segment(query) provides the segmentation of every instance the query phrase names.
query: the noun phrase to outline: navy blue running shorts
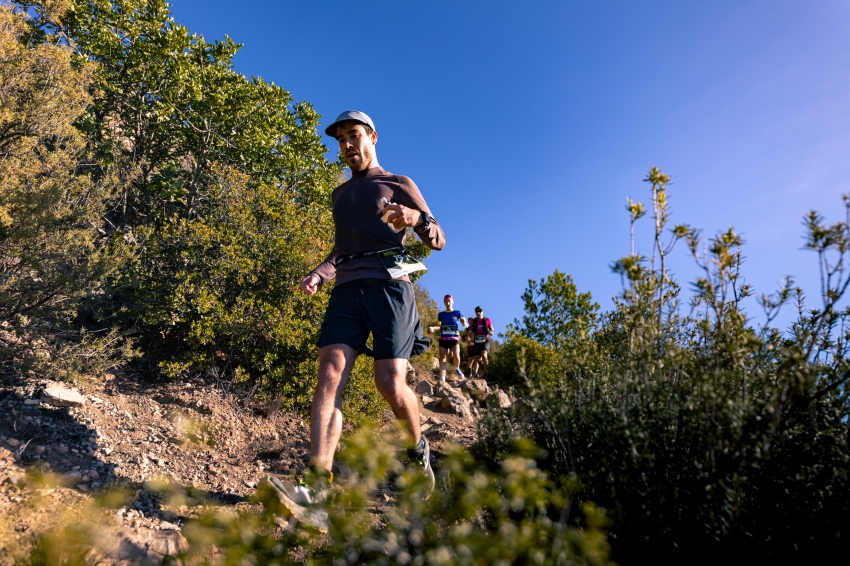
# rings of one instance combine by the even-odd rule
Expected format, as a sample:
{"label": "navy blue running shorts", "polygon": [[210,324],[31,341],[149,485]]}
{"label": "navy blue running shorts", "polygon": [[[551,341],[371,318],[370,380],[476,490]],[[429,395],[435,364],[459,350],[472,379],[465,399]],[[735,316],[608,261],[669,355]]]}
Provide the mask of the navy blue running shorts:
{"label": "navy blue running shorts", "polygon": [[474,343],[474,355],[477,356],[481,354],[481,353],[485,351],[489,353],[490,349],[490,342],[489,340],[483,343]]}
{"label": "navy blue running shorts", "polygon": [[411,282],[368,278],[351,281],[335,287],[332,291],[320,332],[319,347],[335,344],[345,344],[363,353],[367,350],[366,341],[371,332],[373,339],[372,354],[376,360],[389,359],[408,359],[413,355],[422,354],[428,347],[429,339],[424,336],[414,298],[414,292]]}

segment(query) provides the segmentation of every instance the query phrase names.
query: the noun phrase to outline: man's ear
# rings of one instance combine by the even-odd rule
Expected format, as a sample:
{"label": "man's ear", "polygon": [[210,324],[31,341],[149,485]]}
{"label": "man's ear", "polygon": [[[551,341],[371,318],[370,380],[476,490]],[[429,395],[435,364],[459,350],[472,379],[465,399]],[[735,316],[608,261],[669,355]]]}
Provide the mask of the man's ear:
{"label": "man's ear", "polygon": [[378,136],[377,132],[373,130],[371,134],[372,142],[373,140],[373,145],[375,145],[377,144]]}

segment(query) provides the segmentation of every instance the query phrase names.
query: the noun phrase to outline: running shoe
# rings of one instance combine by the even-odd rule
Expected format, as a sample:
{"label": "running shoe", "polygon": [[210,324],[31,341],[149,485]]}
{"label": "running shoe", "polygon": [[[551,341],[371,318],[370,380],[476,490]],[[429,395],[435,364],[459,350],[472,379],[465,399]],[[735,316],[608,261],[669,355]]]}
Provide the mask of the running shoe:
{"label": "running shoe", "polygon": [[461,380],[465,379],[465,377],[461,370],[458,367],[455,371],[458,379]]}
{"label": "running shoe", "polygon": [[428,482],[428,487],[424,495],[423,499],[429,499],[435,488],[435,476],[430,461],[430,447],[424,435],[420,435],[420,440],[418,444],[415,448],[408,449],[408,456],[411,468],[417,468],[422,470],[426,477]]}
{"label": "running shoe", "polygon": [[292,482],[284,482],[273,476],[268,476],[260,482],[258,489],[258,495],[265,505],[269,505],[272,514],[283,519],[280,524],[294,526],[299,523],[324,533],[328,531],[328,511],[315,507],[326,500],[328,491],[327,482],[315,489],[307,485],[302,478]]}
{"label": "running shoe", "polygon": [[[327,498],[329,488],[330,478],[322,476],[308,470],[299,475],[294,482],[280,482],[282,486],[281,488],[289,499],[302,506],[322,504]],[[308,483],[308,476],[313,480]]]}

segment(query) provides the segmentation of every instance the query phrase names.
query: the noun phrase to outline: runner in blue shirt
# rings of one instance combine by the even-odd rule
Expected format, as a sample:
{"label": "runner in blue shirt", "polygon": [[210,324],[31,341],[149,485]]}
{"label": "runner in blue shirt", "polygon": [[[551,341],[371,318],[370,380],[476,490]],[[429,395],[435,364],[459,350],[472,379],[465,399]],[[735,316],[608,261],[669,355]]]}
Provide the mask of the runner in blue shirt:
{"label": "runner in blue shirt", "polygon": [[447,354],[451,354],[452,360],[456,368],[455,373],[458,379],[465,379],[460,369],[460,337],[462,329],[466,327],[466,320],[459,311],[453,309],[453,299],[452,295],[445,295],[444,300],[446,310],[438,314],[439,325],[428,328],[432,332],[439,329],[440,335],[439,339],[440,365],[440,381],[446,381],[446,360]]}

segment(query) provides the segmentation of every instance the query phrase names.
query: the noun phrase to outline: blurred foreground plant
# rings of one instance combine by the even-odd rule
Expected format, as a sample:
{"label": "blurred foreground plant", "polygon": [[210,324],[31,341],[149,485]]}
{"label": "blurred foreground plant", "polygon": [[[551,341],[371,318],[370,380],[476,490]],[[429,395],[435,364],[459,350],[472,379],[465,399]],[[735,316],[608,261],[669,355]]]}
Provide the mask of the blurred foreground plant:
{"label": "blurred foreground plant", "polygon": [[[397,429],[389,436],[366,425],[346,440],[339,459],[340,474],[323,509],[329,511],[331,528],[327,535],[320,535],[287,520],[273,492],[260,489],[251,501],[263,507],[240,505],[238,510],[214,504],[198,517],[186,519],[181,531],[185,539],[174,533],[159,535],[160,553],[188,564],[315,564],[482,565],[486,564],[609,565],[606,532],[607,518],[591,503],[580,504],[581,525],[568,524],[575,484],[557,483],[535,463],[542,453],[529,441],[516,441],[497,469],[489,470],[476,463],[461,447],[454,447],[438,461],[438,488],[426,502],[421,495],[426,480],[420,470],[406,469],[396,457],[401,431]],[[132,503],[131,490],[108,490],[77,505],[53,507],[49,516],[52,524],[42,526],[30,548],[17,547],[14,556],[18,562],[47,565],[92,563],[107,557],[114,560],[142,551],[123,539],[122,527],[114,522],[114,510]],[[163,478],[145,481],[143,488],[156,494],[159,501],[176,508],[186,503],[187,488]],[[32,472],[27,480],[34,488],[60,485],[63,478]],[[33,505],[48,505],[47,498],[33,500]],[[375,511],[389,503],[389,510]],[[394,501],[384,494],[395,494]]]}
{"label": "blurred foreground plant", "polygon": [[[458,446],[440,460],[438,488],[427,502],[421,496],[425,476],[416,470],[403,470],[391,442],[376,442],[376,431],[366,425],[346,441],[339,455],[341,472],[325,508],[330,514],[331,528],[327,539],[303,537],[288,529],[285,521],[277,520],[287,534],[274,538],[267,535],[274,518],[270,513],[279,508],[271,493],[260,494],[267,511],[263,519],[214,514],[185,528],[186,535],[198,556],[214,547],[224,554],[226,564],[247,560],[257,564],[288,563],[306,555],[313,564],[363,564],[435,565],[452,564],[607,564],[608,544],[603,530],[607,519],[591,503],[581,505],[587,526],[580,528],[566,524],[570,503],[570,489],[554,483],[534,462],[540,451],[529,442],[519,442],[500,467],[491,473],[477,464]],[[376,515],[374,507],[381,490],[393,492],[388,483],[393,476],[398,487],[394,504],[384,515]],[[301,545],[300,552],[293,553],[286,545]]]}

